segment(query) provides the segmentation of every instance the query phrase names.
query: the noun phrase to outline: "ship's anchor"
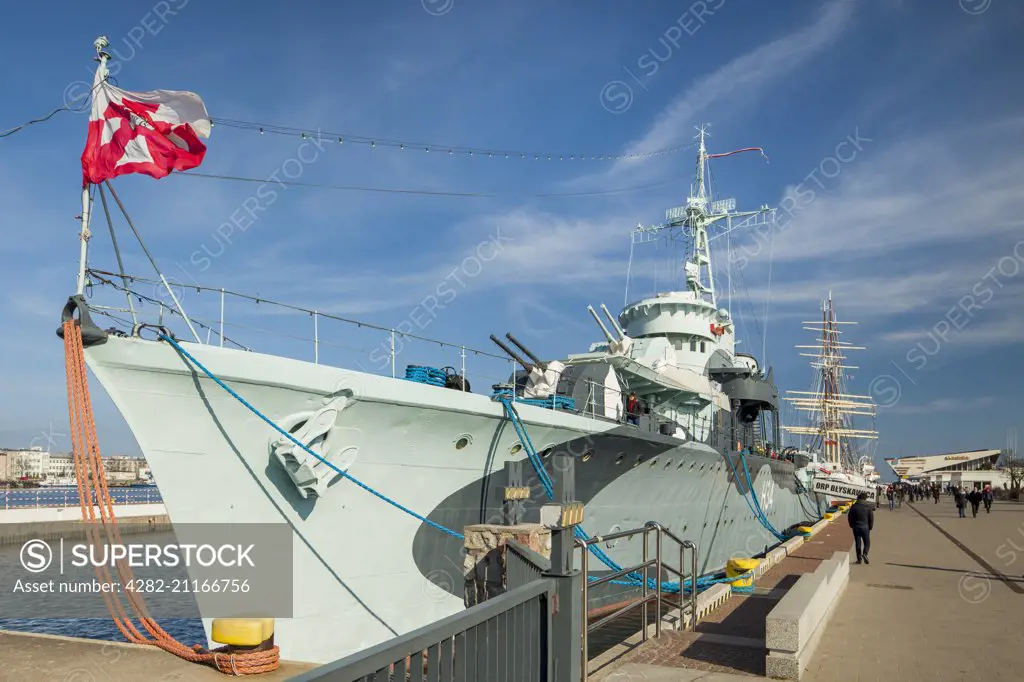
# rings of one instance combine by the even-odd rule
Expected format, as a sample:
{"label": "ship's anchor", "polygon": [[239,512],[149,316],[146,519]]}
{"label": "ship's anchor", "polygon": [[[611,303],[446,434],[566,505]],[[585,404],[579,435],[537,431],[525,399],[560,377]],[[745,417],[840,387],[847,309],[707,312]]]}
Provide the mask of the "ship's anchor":
{"label": "ship's anchor", "polygon": [[[322,459],[345,471],[354,463],[359,447],[354,444],[337,447],[333,444],[347,431],[358,431],[358,429],[344,429],[336,427],[338,416],[351,400],[348,396],[340,396],[333,399],[306,419],[291,434]],[[322,497],[330,480],[336,472],[323,461],[306,452],[288,439],[280,438],[271,442],[271,452],[287,473],[301,496],[305,499]]]}

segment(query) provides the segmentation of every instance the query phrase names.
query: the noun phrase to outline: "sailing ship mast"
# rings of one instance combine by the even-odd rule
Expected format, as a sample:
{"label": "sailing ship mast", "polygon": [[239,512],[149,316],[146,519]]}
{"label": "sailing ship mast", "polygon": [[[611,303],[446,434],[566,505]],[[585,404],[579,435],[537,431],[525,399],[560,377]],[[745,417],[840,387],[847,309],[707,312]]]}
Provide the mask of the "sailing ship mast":
{"label": "sailing ship mast", "polygon": [[812,424],[805,426],[783,426],[786,432],[811,437],[809,448],[820,453],[824,464],[838,470],[853,472],[857,458],[851,442],[857,439],[877,439],[877,430],[857,429],[853,423],[856,416],[875,416],[876,407],[870,396],[846,393],[845,370],[858,367],[844,364],[847,352],[867,349],[839,339],[842,332],[838,325],[851,325],[857,322],[837,321],[830,291],[828,298],[824,303],[822,321],[803,322],[806,329],[820,334],[817,345],[797,345],[801,349],[812,349],[817,352],[800,354],[813,358],[811,365],[817,370],[812,391],[788,391],[792,396],[786,398],[796,410],[810,412]]}

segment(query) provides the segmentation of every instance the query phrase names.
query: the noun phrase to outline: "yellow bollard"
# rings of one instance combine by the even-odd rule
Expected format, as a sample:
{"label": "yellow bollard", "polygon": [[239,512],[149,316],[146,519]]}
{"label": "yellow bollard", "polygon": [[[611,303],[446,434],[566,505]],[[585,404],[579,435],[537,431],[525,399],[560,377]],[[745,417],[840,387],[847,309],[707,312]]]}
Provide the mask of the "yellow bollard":
{"label": "yellow bollard", "polygon": [[742,579],[738,577],[751,573],[760,565],[760,559],[752,558],[732,558],[727,562],[726,573],[726,578],[739,578],[731,582],[731,587],[750,587],[753,583],[753,574]]}
{"label": "yellow bollard", "polygon": [[211,631],[211,640],[221,644],[242,647],[256,647],[269,642],[272,646],[272,640],[274,633],[274,618],[217,618],[213,620]]}

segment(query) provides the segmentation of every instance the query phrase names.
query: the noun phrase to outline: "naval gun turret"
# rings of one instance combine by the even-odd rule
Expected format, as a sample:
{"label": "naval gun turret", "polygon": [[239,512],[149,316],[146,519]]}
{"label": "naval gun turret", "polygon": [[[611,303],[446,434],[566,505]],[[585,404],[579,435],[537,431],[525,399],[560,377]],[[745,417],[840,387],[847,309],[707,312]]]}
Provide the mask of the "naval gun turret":
{"label": "naval gun turret", "polygon": [[522,386],[521,396],[525,398],[547,398],[557,393],[558,386],[565,364],[556,360],[543,362],[510,333],[506,333],[506,338],[527,356],[533,362],[528,362],[512,350],[494,335],[490,335],[490,339],[510,357],[526,370],[526,374],[522,381],[515,379],[516,387]]}

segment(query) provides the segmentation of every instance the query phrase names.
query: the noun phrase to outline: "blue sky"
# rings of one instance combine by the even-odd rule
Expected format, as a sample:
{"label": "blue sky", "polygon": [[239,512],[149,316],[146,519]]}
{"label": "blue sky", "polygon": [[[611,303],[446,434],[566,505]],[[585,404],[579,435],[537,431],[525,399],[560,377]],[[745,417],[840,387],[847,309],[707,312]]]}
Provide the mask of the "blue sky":
{"label": "blue sky", "polygon": [[[711,122],[711,152],[762,145],[771,163],[748,154],[712,162],[717,195],[738,197],[739,207],[786,206],[772,232],[733,234],[732,304],[745,350],[767,355],[781,389],[806,389],[811,371],[793,346],[808,341],[799,321],[817,318],[821,298],[831,289],[841,318],[860,321],[848,336],[867,345],[849,379],[852,393],[873,393],[880,402],[878,457],[1003,446],[1007,427],[1020,425],[1024,294],[1024,93],[1016,86],[1023,61],[1024,6],[1007,0],[706,1],[702,3],[472,3],[462,0],[385,3],[201,3],[172,0],[162,3],[70,4],[62,10],[29,2],[10,8],[0,34],[11,58],[1,74],[0,130],[48,112],[92,78],[92,39],[103,33],[112,41],[117,83],[128,90],[183,89],[201,94],[212,116],[409,141],[566,154],[638,154],[692,144],[696,124]],[[694,150],[613,161],[521,160],[324,143],[214,126],[202,172],[266,179],[285,170],[302,182],[505,195],[486,197],[446,197],[277,187],[275,199],[241,230],[221,227],[255,196],[257,185],[198,178],[121,177],[114,183],[191,315],[216,321],[218,301],[184,286],[191,282],[242,291],[383,325],[413,324],[426,336],[488,350],[487,334],[511,331],[543,357],[582,351],[600,337],[584,306],[603,302],[616,311],[622,306],[632,227],[660,222],[665,209],[683,203],[693,174]],[[84,114],[65,112],[0,141],[3,264],[0,444],[68,447],[61,347],[54,333],[62,304],[74,286]],[[229,335],[260,350],[310,357],[313,321],[229,302]],[[320,361],[390,371],[379,361],[386,336],[323,321]],[[629,298],[675,285],[679,251],[649,247],[636,253]],[[106,452],[138,452],[130,432],[100,389],[95,389],[100,436]],[[94,222],[93,267],[115,269],[104,222]],[[499,379],[502,369],[471,356],[468,363],[476,391]],[[142,253],[118,224],[129,270],[149,276]],[[442,352],[408,344],[397,363],[440,362]],[[631,189],[627,192],[556,198],[536,195]],[[718,248],[719,283],[726,281],[726,250]],[[96,290],[95,301],[115,305],[122,300]],[[432,295],[444,301],[427,314],[423,302]]]}

